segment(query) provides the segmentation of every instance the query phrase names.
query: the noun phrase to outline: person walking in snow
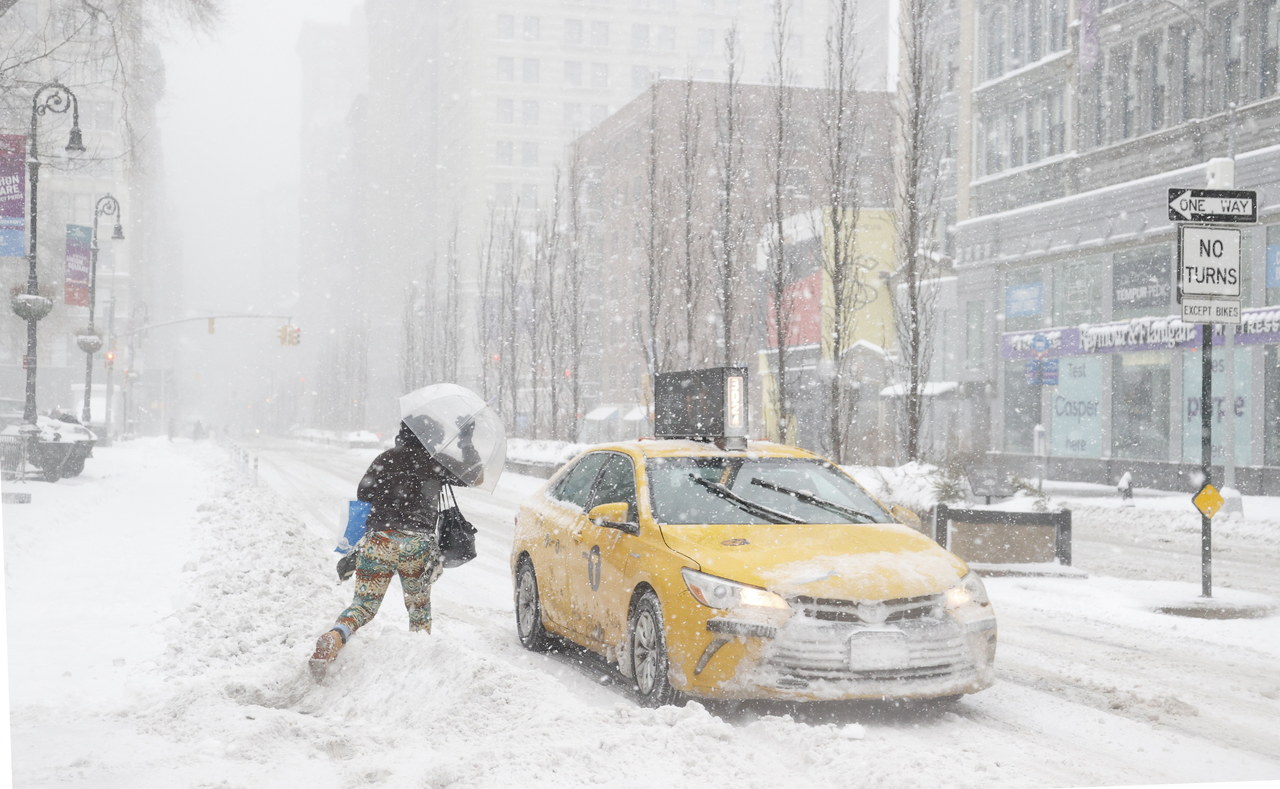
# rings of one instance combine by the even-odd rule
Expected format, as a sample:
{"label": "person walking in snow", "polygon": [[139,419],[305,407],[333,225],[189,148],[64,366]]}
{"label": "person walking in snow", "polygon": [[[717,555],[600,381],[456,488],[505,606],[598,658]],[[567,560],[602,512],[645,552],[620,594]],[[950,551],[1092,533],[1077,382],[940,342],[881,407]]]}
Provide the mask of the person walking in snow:
{"label": "person walking in snow", "polygon": [[[410,622],[410,631],[431,631],[430,588],[443,571],[443,560],[434,535],[444,485],[466,485],[428,453],[418,435],[430,438],[442,434],[440,425],[428,417],[414,416],[401,423],[394,447],[377,456],[358,485],[357,498],[371,505],[364,536],[356,546],[355,592],[351,605],[340,614],[334,626],[319,637],[310,664],[313,675],[319,680],[355,631],[375,618],[393,575],[399,574]],[[479,458],[471,439],[475,423],[464,425],[457,441],[466,467],[478,467]]]}

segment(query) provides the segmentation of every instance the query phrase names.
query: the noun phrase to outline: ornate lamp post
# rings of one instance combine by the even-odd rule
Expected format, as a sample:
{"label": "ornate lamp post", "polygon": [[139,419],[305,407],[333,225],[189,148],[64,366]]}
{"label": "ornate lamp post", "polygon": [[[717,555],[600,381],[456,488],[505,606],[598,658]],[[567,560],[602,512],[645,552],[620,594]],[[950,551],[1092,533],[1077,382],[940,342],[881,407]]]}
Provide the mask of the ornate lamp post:
{"label": "ornate lamp post", "polygon": [[84,152],[78,120],[78,102],[75,95],[70,89],[58,82],[49,82],[37,89],[33,97],[28,152],[28,179],[30,195],[29,212],[29,273],[26,293],[12,297],[11,305],[15,313],[27,321],[27,352],[23,362],[27,372],[24,413],[24,421],[29,432],[34,433],[36,428],[37,323],[52,309],[52,301],[38,294],[37,252],[38,246],[38,186],[40,162],[38,155],[38,119],[48,112],[64,113],[70,108],[72,112],[72,125],[66,150],[75,153]]}
{"label": "ornate lamp post", "polygon": [[102,346],[102,338],[96,334],[94,324],[96,297],[96,278],[99,248],[98,236],[99,216],[104,215],[116,217],[112,239],[121,241],[124,237],[119,203],[112,195],[106,194],[97,201],[95,208],[90,250],[91,254],[89,292],[88,332],[77,337],[77,346],[86,353],[86,367],[84,401],[82,416],[82,423],[88,427],[91,415],[91,399],[93,356]]}

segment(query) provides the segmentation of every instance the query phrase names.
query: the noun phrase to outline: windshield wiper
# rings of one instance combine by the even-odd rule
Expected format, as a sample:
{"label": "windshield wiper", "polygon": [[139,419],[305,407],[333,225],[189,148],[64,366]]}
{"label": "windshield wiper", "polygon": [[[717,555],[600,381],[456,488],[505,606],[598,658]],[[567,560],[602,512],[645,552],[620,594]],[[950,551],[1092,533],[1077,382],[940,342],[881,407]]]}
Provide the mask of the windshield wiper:
{"label": "windshield wiper", "polygon": [[741,509],[751,514],[776,524],[786,523],[793,524],[800,524],[806,521],[788,514],[778,511],[742,497],[721,484],[717,483],[691,472],[688,476],[696,483],[708,488],[719,497],[737,505]]}
{"label": "windshield wiper", "polygon": [[872,515],[817,497],[809,493],[792,489],[758,478],[751,478],[751,484],[780,493],[791,496],[804,503],[852,518],[862,519],[869,523],[878,522]]}

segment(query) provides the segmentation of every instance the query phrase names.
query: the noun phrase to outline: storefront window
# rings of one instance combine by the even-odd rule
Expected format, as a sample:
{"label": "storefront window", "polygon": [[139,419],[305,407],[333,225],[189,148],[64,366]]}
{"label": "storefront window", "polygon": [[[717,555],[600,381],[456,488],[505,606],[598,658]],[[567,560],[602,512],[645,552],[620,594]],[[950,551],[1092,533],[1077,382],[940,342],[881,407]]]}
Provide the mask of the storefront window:
{"label": "storefront window", "polygon": [[1265,263],[1266,267],[1265,280],[1265,302],[1266,306],[1280,305],[1280,225],[1268,226],[1266,233],[1266,246]]}
{"label": "storefront window", "polygon": [[[1212,454],[1214,463],[1223,463],[1227,434],[1227,419],[1229,415],[1234,419],[1235,439],[1234,462],[1239,465],[1251,465],[1253,457],[1250,429],[1251,371],[1252,352],[1249,348],[1234,350],[1234,396],[1227,397],[1226,353],[1219,347],[1215,347],[1213,359],[1212,396],[1214,403],[1214,415],[1212,425]],[[1183,386],[1181,408],[1183,443],[1183,462],[1199,465],[1202,459],[1201,384],[1201,357],[1198,352],[1185,355],[1183,366]]]}
{"label": "storefront window", "polygon": [[1172,276],[1172,250],[1170,245],[1162,244],[1118,252],[1114,255],[1112,300],[1113,316],[1116,320],[1142,316],[1170,314],[1174,307]]}
{"label": "storefront window", "polygon": [[1020,331],[1044,327],[1044,288],[1042,270],[1038,267],[1011,270],[1007,277],[1004,298],[1006,331]]}
{"label": "storefront window", "polygon": [[1010,360],[1005,363],[1004,420],[1005,447],[1008,452],[1032,453],[1034,447],[1034,427],[1041,422],[1041,388],[1027,372],[1028,360]]}
{"label": "storefront window", "polygon": [[1052,402],[1051,443],[1054,456],[1101,457],[1102,400],[1104,360],[1100,358],[1068,357],[1060,360],[1058,384],[1053,393]]}
{"label": "storefront window", "polygon": [[1054,280],[1054,314],[1053,325],[1066,326],[1082,323],[1095,323],[1102,320],[1103,283],[1106,256],[1096,256],[1091,258],[1068,260],[1057,265]]}
{"label": "storefront window", "polygon": [[1116,355],[1113,362],[1112,449],[1114,457],[1164,461],[1168,456],[1169,432],[1169,352],[1140,352]]}
{"label": "storefront window", "polygon": [[1273,345],[1266,347],[1266,356],[1264,376],[1264,443],[1265,461],[1267,465],[1280,465],[1280,346]]}

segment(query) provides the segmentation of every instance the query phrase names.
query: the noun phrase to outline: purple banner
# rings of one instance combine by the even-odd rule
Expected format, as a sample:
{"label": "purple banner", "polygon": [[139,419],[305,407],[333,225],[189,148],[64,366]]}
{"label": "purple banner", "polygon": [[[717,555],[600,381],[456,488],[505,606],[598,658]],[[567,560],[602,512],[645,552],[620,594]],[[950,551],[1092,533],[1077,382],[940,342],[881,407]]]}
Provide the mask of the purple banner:
{"label": "purple banner", "polygon": [[67,228],[66,245],[66,270],[64,290],[64,300],[67,305],[76,306],[89,306],[90,250],[92,231],[91,227],[68,224]]}
{"label": "purple banner", "polygon": [[23,256],[27,254],[25,234],[26,199],[26,137],[21,135],[0,135],[0,256]]}
{"label": "purple banner", "polygon": [[[1029,359],[1200,347],[1201,324],[1189,324],[1174,316],[1156,316],[1100,324],[1006,333],[1000,338],[1003,359]],[[1280,343],[1280,305],[1241,311],[1241,322],[1236,331],[1235,344],[1243,345]],[[1216,325],[1214,331],[1214,346],[1224,343],[1224,326]]]}

